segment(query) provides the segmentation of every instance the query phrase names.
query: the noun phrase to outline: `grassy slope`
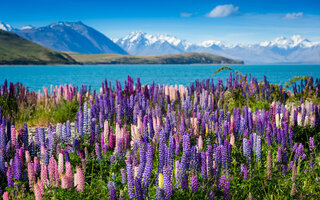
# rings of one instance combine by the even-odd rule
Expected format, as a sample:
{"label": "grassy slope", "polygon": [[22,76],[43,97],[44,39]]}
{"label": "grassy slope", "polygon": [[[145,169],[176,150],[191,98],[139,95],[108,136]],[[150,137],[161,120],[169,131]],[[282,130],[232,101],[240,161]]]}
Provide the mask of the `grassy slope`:
{"label": "grassy slope", "polygon": [[69,55],[79,63],[90,64],[243,64],[243,61],[237,61],[224,57],[211,54],[201,53],[187,53],[183,54],[163,55],[141,56],[128,55],[108,54],[83,54],[69,53]]}
{"label": "grassy slope", "polygon": [[0,64],[69,64],[76,63],[74,59],[73,59],[67,54],[55,51],[49,49],[34,43],[19,36],[15,34],[6,31],[0,30]]}

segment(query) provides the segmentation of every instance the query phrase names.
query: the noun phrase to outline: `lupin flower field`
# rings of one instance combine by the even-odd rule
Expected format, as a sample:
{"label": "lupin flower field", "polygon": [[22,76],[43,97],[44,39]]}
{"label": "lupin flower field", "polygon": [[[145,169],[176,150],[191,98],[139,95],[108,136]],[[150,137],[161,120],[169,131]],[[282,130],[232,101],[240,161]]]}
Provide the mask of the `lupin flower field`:
{"label": "lupin flower field", "polygon": [[138,200],[149,199],[320,199],[320,156],[319,152],[320,132],[320,79],[309,77],[291,79],[289,87],[269,83],[266,76],[263,80],[258,80],[250,75],[231,72],[226,80],[197,80],[187,86],[151,84],[143,86],[138,78],[135,82],[130,76],[122,85],[118,80],[115,86],[106,80],[102,83],[100,91],[91,90],[90,86],[83,85],[79,87],[68,85],[45,88],[38,92],[29,91],[27,87],[20,83],[4,83],[0,90],[0,191],[3,199],[108,199],[113,200],[134,199]]}

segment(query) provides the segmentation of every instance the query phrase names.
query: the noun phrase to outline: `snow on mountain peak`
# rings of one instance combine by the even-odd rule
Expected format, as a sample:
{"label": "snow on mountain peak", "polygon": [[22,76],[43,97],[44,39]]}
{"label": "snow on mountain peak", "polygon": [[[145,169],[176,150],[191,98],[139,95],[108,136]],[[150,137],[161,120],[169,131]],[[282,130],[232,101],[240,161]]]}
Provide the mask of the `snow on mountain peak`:
{"label": "snow on mountain peak", "polygon": [[198,44],[198,46],[204,47],[207,48],[211,47],[215,45],[216,46],[223,47],[221,46],[226,46],[226,44],[221,41],[211,40],[207,40],[205,41],[204,41]]}
{"label": "snow on mountain peak", "polygon": [[173,36],[162,34],[153,35],[151,34],[140,31],[135,31],[124,37],[120,39],[117,39],[117,43],[122,44],[129,42],[132,43],[138,43],[142,42],[146,45],[148,46],[153,44],[158,43],[162,44],[166,42],[170,44],[170,45],[177,46],[181,45],[185,48],[190,47],[188,46],[192,45],[191,43],[184,40],[179,39]]}
{"label": "snow on mountain peak", "polygon": [[9,31],[13,30],[12,26],[8,24],[6,24],[2,22],[0,22],[0,29],[2,30]]}
{"label": "snow on mountain peak", "polygon": [[283,36],[278,37],[271,41],[265,41],[260,43],[260,46],[267,47],[274,47],[283,48],[285,49],[297,47],[299,46],[305,48],[311,47],[316,45],[320,44],[319,42],[311,42],[308,40],[299,35],[294,35],[292,36],[287,38]]}

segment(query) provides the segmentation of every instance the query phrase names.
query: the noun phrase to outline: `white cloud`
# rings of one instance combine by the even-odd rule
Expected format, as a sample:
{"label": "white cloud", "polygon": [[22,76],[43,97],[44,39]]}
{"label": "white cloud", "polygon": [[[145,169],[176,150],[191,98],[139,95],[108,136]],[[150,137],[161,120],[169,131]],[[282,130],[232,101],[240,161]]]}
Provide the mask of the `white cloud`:
{"label": "white cloud", "polygon": [[194,14],[192,13],[182,12],[184,13],[180,13],[181,18],[182,17],[187,17],[185,18],[190,17]]}
{"label": "white cloud", "polygon": [[211,12],[206,15],[208,17],[217,18],[222,17],[226,17],[237,13],[239,9],[239,7],[236,7],[231,4],[228,4],[224,5],[220,5],[215,7]]}
{"label": "white cloud", "polygon": [[303,17],[303,13],[301,12],[296,12],[298,13],[292,12],[294,13],[287,13],[284,18],[285,19],[295,19]]}

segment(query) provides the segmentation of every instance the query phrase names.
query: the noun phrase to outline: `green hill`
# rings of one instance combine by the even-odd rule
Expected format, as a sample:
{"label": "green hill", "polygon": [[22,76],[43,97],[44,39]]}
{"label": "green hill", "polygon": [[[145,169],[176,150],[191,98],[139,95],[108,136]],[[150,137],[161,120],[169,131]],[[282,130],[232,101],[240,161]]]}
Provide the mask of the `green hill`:
{"label": "green hill", "polygon": [[19,36],[10,32],[0,30],[0,65],[12,65],[16,64],[20,65],[33,64],[74,64],[77,62],[67,54],[55,51],[49,49],[34,43]]}
{"label": "green hill", "polygon": [[243,64],[243,61],[238,61],[223,57],[211,54],[203,53],[187,53],[181,54],[163,55],[141,56],[129,55],[107,54],[83,54],[69,53],[70,56],[78,62],[84,64]]}

